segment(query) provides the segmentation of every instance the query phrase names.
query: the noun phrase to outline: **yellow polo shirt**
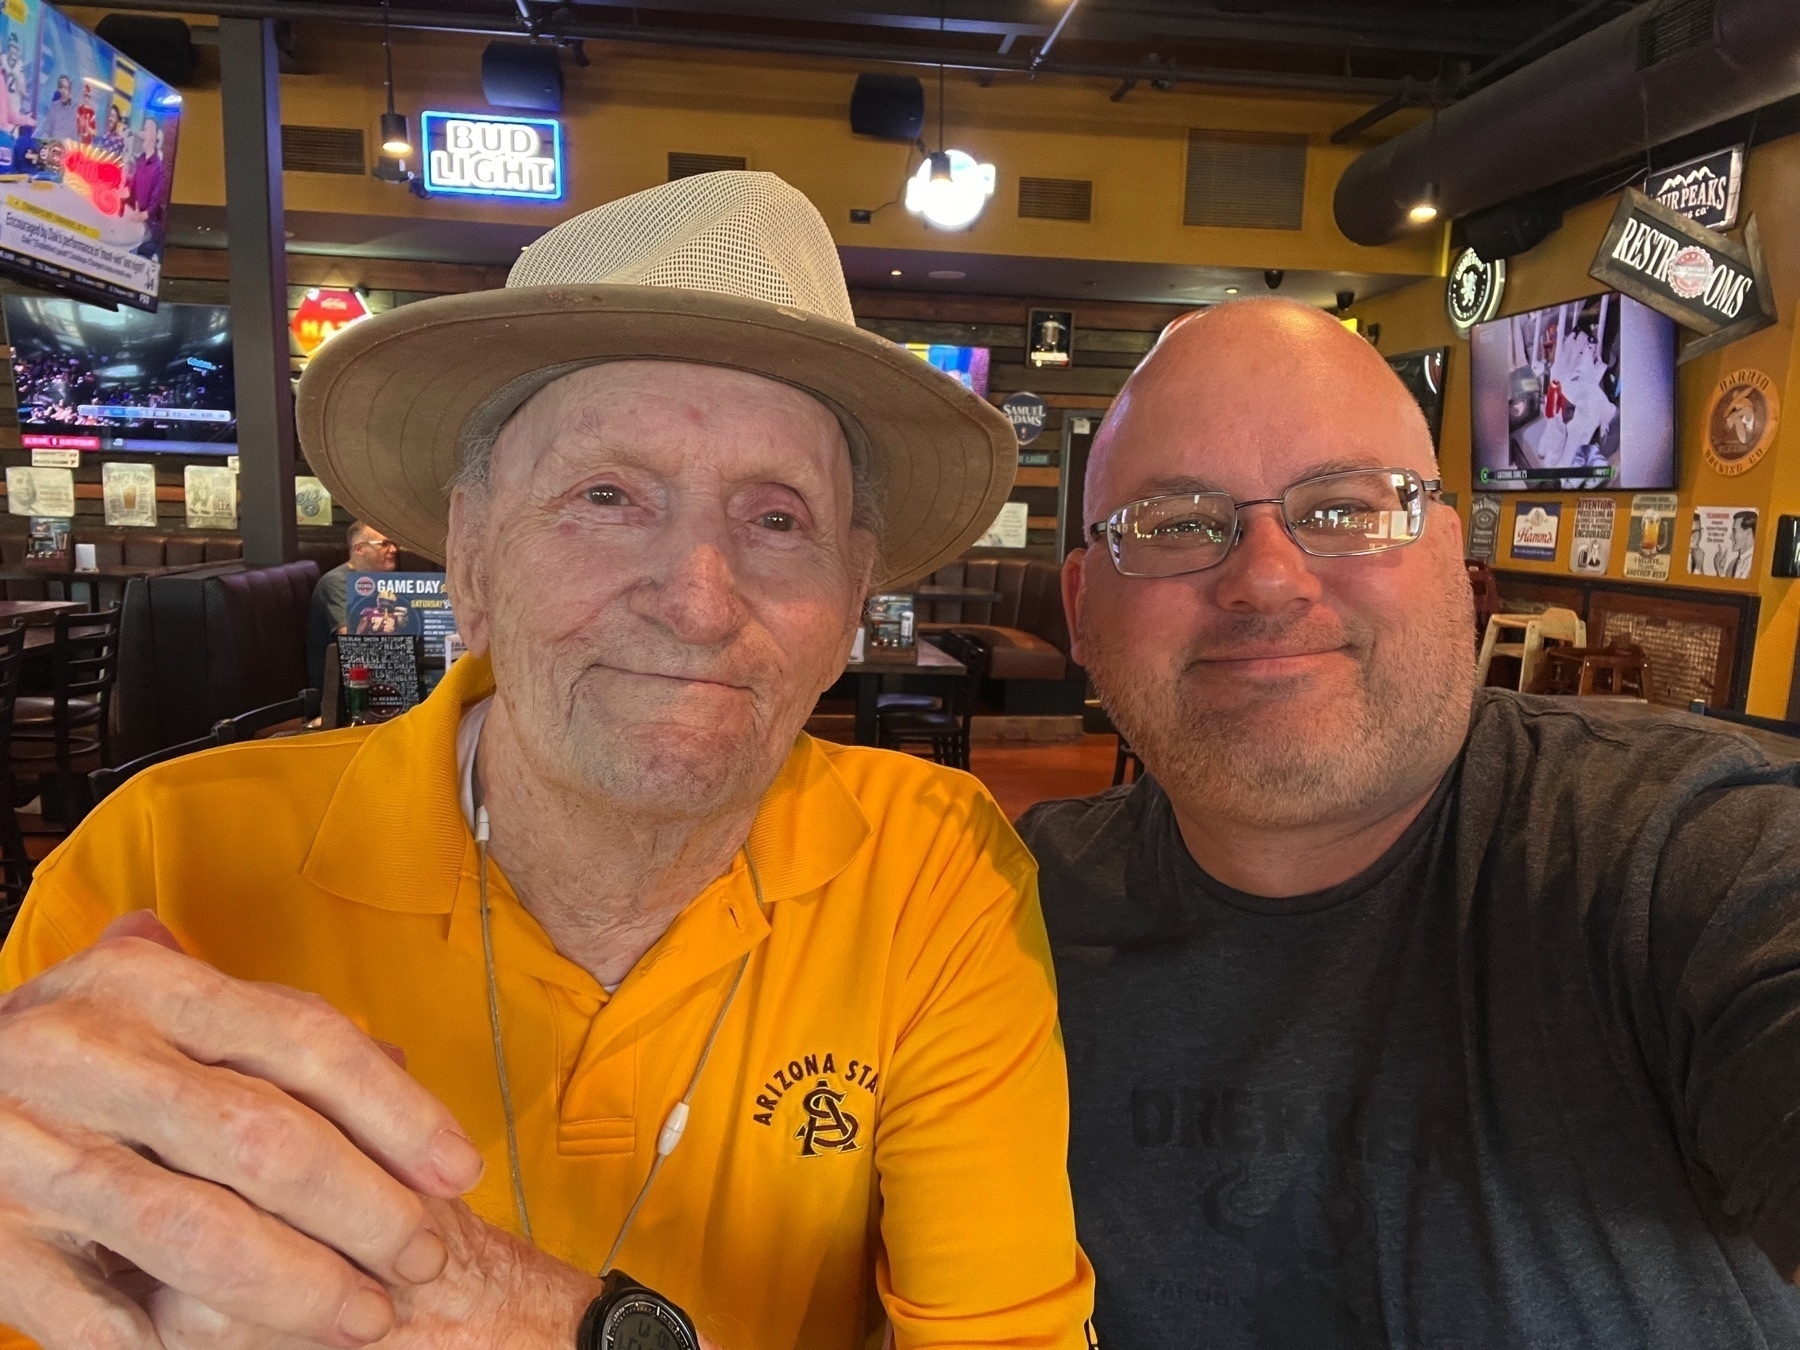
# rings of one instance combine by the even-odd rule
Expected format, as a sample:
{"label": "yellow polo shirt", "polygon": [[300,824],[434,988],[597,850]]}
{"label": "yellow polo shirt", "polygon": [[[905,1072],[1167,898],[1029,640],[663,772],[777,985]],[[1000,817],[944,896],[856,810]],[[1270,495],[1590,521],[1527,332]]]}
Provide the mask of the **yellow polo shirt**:
{"label": "yellow polo shirt", "polygon": [[[496,963],[527,1200],[538,1245],[581,1268],[597,1270],[648,1170],[661,1123],[681,1094],[743,954],[751,963],[694,1101],[691,1121],[626,1242],[620,1266],[677,1301],[726,1350],[856,1347],[879,1335],[885,1305],[900,1347],[1083,1347],[1093,1276],[1076,1243],[1066,1170],[1066,1077],[1032,859],[976,780],[899,754],[824,744],[802,736],[761,805],[749,839],[769,910],[759,912],[743,863],[702,891],[612,995],[561,954],[492,868]],[[448,1105],[485,1155],[488,1170],[469,1202],[488,1221],[516,1230],[485,995],[474,844],[460,807],[455,741],[462,709],[492,691],[487,662],[464,658],[420,708],[388,724],[251,744],[178,759],[128,781],[43,865],[0,958],[0,989],[8,989],[89,944],[115,915],[153,908],[190,951],[233,976],[314,990],[376,1037],[404,1048],[410,1071]]]}

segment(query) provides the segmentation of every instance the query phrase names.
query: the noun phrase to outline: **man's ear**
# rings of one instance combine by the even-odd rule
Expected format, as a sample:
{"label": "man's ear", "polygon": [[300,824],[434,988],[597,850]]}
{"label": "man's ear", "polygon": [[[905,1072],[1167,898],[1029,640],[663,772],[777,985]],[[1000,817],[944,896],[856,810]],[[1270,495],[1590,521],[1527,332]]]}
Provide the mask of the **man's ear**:
{"label": "man's ear", "polygon": [[1087,548],[1075,548],[1065,559],[1060,576],[1063,605],[1070,638],[1070,657],[1078,665],[1086,665],[1080,642],[1080,608],[1082,600],[1083,564]]}
{"label": "man's ear", "polygon": [[489,642],[484,536],[485,512],[481,503],[476,503],[466,489],[457,487],[451,495],[446,546],[446,581],[460,638],[471,654],[480,655],[486,652]]}

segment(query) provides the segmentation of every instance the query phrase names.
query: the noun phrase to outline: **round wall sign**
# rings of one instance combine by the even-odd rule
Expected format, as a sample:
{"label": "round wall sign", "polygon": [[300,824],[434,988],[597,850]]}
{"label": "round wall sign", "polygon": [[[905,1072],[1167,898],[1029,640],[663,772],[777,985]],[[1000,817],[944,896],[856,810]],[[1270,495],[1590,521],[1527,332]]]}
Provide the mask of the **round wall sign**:
{"label": "round wall sign", "polygon": [[1047,416],[1047,406],[1042,398],[1030,392],[1017,392],[1005,399],[1000,408],[1012,423],[1019,445],[1031,444],[1043,430]]}
{"label": "round wall sign", "polygon": [[1716,387],[1707,412],[1703,444],[1704,455],[1714,470],[1729,477],[1748,471],[1763,457],[1773,443],[1780,422],[1779,396],[1769,377],[1757,369],[1743,368],[1724,375]]}
{"label": "round wall sign", "polygon": [[1485,261],[1471,248],[1465,248],[1455,260],[1447,278],[1446,301],[1447,314],[1458,335],[1466,339],[1473,325],[1489,321],[1497,315],[1504,295],[1506,275],[1506,260]]}

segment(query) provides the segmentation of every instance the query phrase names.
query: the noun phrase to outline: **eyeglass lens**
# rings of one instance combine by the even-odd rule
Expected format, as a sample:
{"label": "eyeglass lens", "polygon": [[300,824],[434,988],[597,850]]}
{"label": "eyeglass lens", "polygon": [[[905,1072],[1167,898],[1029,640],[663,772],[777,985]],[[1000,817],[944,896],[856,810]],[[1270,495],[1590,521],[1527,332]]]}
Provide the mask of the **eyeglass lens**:
{"label": "eyeglass lens", "polygon": [[[1423,482],[1409,470],[1346,471],[1303,480],[1290,486],[1279,501],[1287,531],[1304,551],[1320,557],[1374,553],[1411,543],[1423,532]],[[1115,563],[1125,575],[1164,576],[1206,569],[1224,562],[1237,533],[1237,509],[1228,493],[1168,494],[1129,504],[1114,515],[1109,533]]]}

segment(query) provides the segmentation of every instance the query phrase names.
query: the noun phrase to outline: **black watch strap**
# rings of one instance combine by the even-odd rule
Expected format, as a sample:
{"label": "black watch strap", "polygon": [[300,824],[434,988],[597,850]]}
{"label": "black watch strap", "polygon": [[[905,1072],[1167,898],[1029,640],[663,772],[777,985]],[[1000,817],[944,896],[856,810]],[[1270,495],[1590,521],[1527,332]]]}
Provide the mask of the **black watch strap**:
{"label": "black watch strap", "polygon": [[685,1312],[667,1298],[637,1281],[621,1270],[615,1269],[605,1276],[599,1296],[589,1306],[577,1330],[576,1350],[607,1350],[603,1338],[609,1314],[615,1306],[636,1296],[656,1306],[658,1319],[686,1341],[685,1350],[697,1350],[699,1342],[698,1334]]}

